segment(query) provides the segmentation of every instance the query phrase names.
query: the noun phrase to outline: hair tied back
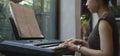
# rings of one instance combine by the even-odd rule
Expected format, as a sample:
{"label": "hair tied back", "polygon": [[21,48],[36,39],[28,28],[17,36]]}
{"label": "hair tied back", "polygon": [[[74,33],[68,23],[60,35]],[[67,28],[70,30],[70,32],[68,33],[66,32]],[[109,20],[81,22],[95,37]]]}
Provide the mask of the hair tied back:
{"label": "hair tied back", "polygon": [[111,0],[111,3],[114,8],[117,8],[117,0]]}

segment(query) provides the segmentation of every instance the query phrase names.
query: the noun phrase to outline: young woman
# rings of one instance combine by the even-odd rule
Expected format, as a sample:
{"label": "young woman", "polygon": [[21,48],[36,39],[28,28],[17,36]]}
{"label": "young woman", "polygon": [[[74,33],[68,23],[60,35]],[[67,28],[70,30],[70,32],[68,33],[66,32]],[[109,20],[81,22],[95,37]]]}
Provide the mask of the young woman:
{"label": "young woman", "polygon": [[113,15],[112,16],[108,3],[109,5],[109,1],[111,1],[112,4],[115,8],[116,6],[117,1],[115,0],[87,0],[87,1],[86,5],[90,12],[93,13],[97,13],[99,17],[98,22],[88,38],[88,41],[83,40],[79,39],[72,39],[68,40],[58,46],[66,48],[64,47],[66,47],[73,51],[76,51],[81,53],[85,55],[86,56],[119,56],[118,51],[119,53],[119,43],[118,45],[119,41],[118,43],[119,38],[116,25],[115,19]]}

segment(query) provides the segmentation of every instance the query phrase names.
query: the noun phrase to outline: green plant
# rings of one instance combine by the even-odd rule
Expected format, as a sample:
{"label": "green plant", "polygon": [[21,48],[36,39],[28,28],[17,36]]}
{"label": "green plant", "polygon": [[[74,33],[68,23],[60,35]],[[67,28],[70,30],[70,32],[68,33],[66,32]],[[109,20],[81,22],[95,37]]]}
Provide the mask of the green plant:
{"label": "green plant", "polygon": [[116,8],[111,7],[112,13],[114,16],[119,17],[120,17],[120,13],[119,9],[120,11],[120,6],[119,6]]}
{"label": "green plant", "polygon": [[0,0],[0,11],[1,9],[0,14],[0,41],[4,41],[3,40],[11,37],[13,37],[9,35],[13,33],[11,33],[12,30],[9,19],[10,15],[9,6],[8,7],[9,1],[10,0]]}
{"label": "green plant", "polygon": [[33,0],[22,0],[24,1],[20,2],[20,4],[26,7],[31,8],[33,7]]}
{"label": "green plant", "polygon": [[0,42],[4,40],[2,36],[0,34]]}
{"label": "green plant", "polygon": [[84,14],[82,14],[80,18],[81,22],[81,23],[85,25],[89,23],[88,22],[86,19],[87,16]]}
{"label": "green plant", "polygon": [[6,56],[4,54],[0,53],[0,56]]}

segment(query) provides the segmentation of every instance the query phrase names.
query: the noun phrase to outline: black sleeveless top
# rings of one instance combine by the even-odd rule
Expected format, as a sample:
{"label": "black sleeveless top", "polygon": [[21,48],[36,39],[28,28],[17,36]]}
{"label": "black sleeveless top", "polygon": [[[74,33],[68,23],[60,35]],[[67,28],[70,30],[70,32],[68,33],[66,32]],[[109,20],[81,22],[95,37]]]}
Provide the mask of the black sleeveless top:
{"label": "black sleeveless top", "polygon": [[119,39],[118,30],[116,24],[115,18],[110,14],[105,14],[104,16],[100,17],[100,18],[97,23],[94,29],[91,33],[89,37],[88,38],[88,42],[89,46],[88,47],[92,49],[99,50],[100,50],[100,39],[98,27],[101,20],[105,20],[109,23],[111,27],[113,32],[112,31],[113,37],[113,43],[114,47],[113,45],[114,49],[114,55],[112,56],[119,56]]}

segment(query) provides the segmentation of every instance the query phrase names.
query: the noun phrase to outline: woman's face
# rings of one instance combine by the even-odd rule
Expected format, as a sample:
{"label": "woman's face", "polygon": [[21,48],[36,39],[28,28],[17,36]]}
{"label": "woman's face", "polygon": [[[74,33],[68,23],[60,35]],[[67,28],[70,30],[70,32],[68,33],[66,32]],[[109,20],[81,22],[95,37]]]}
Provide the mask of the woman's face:
{"label": "woman's face", "polygon": [[98,3],[96,1],[98,0],[87,0],[86,7],[87,5],[88,10],[92,13],[96,13],[97,12],[99,7],[98,8]]}

